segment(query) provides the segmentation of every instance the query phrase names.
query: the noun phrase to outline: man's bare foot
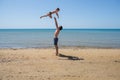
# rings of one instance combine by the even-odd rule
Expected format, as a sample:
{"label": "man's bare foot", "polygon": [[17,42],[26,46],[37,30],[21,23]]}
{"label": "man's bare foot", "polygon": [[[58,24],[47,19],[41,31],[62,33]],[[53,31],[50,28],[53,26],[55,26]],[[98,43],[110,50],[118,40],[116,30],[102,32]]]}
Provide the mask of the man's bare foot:
{"label": "man's bare foot", "polygon": [[56,52],[56,56],[59,56],[58,52],[57,54]]}

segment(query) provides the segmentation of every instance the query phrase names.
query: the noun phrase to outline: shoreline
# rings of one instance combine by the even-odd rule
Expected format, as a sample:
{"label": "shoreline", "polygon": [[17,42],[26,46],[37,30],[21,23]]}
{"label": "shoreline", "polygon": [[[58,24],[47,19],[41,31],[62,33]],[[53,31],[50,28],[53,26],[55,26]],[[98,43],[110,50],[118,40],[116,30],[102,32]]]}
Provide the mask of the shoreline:
{"label": "shoreline", "polygon": [[[75,48],[82,49],[120,49],[120,48],[108,47],[93,47],[81,46],[60,46],[59,49],[77,49]],[[0,48],[0,50],[3,49],[54,49],[54,45],[53,47],[30,47],[32,48],[28,47],[29,48],[25,47],[27,48],[16,48],[18,47],[14,48]]]}

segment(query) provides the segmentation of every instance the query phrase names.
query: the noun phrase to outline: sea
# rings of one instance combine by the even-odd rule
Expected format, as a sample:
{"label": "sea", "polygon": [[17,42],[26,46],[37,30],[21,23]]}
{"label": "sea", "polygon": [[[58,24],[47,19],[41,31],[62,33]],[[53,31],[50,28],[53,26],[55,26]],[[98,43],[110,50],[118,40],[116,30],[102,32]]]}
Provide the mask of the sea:
{"label": "sea", "polygon": [[[60,32],[59,36],[59,40],[58,43],[59,47],[63,48],[66,47],[79,47],[84,48],[82,47],[93,48],[120,48],[120,29],[64,29]],[[0,29],[0,48],[50,48],[54,47],[53,41],[54,35],[54,33],[55,29]]]}

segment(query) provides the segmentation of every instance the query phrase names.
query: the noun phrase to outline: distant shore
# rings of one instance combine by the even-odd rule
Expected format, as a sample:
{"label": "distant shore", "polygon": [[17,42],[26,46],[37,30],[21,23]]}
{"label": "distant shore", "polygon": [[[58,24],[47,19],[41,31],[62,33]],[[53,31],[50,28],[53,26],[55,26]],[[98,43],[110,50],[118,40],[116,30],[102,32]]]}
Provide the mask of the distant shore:
{"label": "distant shore", "polygon": [[24,48],[20,49],[14,48],[0,49],[0,80],[119,80],[120,78],[120,49],[114,49],[90,48],[69,47],[63,47],[59,49],[59,56],[56,56],[54,47],[50,48]]}

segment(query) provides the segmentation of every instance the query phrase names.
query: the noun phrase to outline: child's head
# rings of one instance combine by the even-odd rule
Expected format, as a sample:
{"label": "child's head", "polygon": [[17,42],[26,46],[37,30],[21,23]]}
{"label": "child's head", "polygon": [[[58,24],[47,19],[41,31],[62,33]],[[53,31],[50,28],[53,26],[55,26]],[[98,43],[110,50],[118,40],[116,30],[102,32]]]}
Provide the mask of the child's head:
{"label": "child's head", "polygon": [[59,26],[59,30],[62,30],[64,28],[61,26]]}
{"label": "child's head", "polygon": [[55,10],[59,11],[61,9],[58,8]]}

